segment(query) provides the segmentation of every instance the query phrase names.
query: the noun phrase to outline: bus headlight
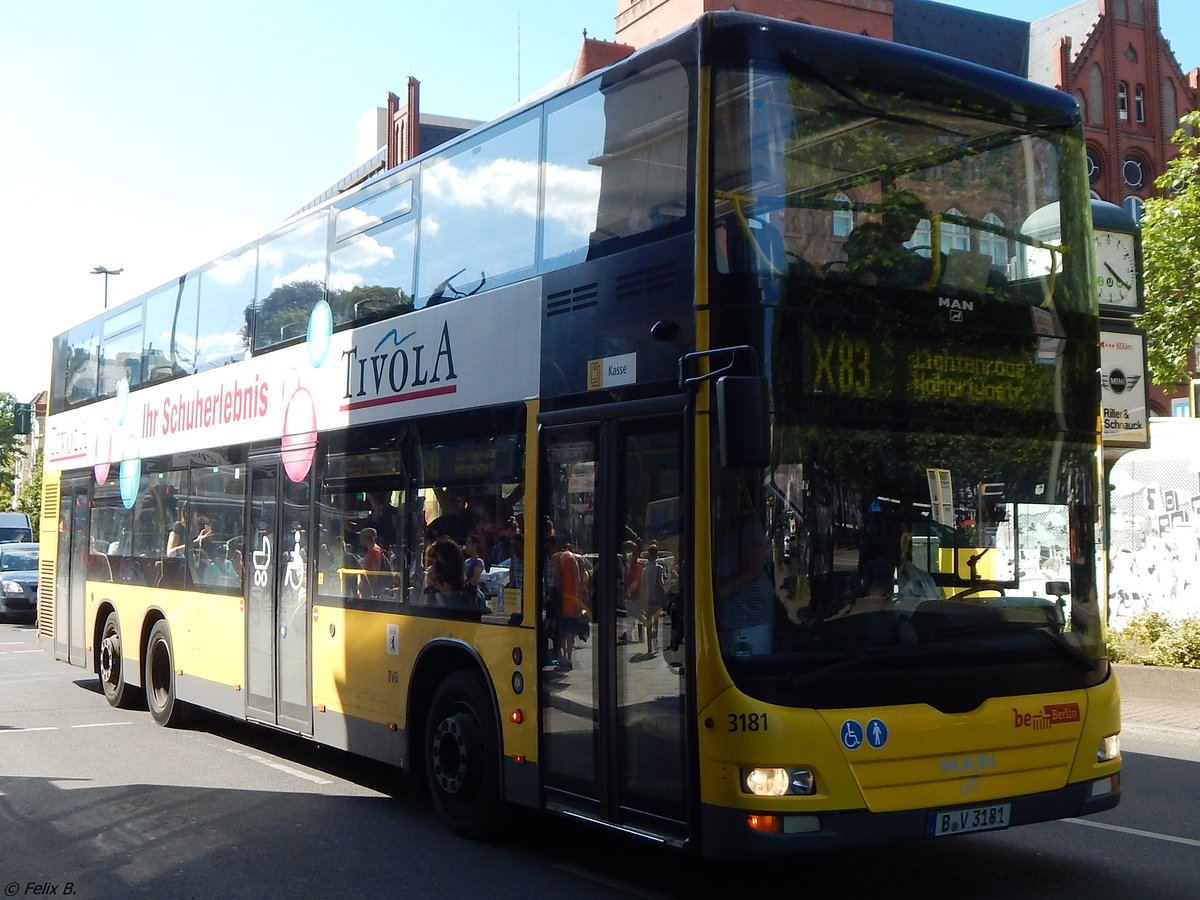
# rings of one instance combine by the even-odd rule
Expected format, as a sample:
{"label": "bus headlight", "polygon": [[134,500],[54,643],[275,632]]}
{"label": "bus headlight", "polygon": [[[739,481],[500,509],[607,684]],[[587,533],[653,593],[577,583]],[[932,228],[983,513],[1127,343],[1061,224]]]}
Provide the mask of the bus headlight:
{"label": "bus headlight", "polygon": [[799,768],[771,767],[756,767],[741,769],[743,791],[758,796],[801,796],[815,794],[815,776],[810,770]]}
{"label": "bus headlight", "polygon": [[1119,757],[1120,753],[1120,738],[1119,734],[1115,734],[1106,737],[1099,743],[1097,751],[1097,762],[1102,763],[1110,761]]}
{"label": "bus headlight", "polygon": [[5,594],[20,595],[24,595],[24,589],[19,583],[5,580],[2,584],[3,590]]}

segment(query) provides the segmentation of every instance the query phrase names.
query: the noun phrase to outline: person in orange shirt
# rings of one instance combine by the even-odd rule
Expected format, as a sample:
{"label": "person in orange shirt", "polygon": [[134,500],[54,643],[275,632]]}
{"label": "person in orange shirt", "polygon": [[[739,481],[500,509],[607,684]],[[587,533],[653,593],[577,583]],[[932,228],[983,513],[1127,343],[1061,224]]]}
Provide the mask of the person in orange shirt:
{"label": "person in orange shirt", "polygon": [[554,558],[558,579],[558,587],[561,600],[561,606],[555,627],[557,657],[559,669],[572,670],[574,644],[579,628],[580,617],[587,608],[582,562],[569,541],[564,539],[560,541],[561,548]]}

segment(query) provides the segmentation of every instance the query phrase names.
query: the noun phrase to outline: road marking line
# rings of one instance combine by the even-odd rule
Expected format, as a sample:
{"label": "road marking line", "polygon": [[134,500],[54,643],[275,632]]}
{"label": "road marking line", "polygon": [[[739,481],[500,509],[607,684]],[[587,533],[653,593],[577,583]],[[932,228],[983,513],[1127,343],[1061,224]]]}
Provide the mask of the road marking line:
{"label": "road marking line", "polygon": [[1111,824],[1074,818],[1069,818],[1062,820],[1070,823],[1137,836],[1143,837],[1195,847],[1200,847],[1200,840],[1158,833]]}
{"label": "road marking line", "polygon": [[44,726],[40,727],[15,728],[11,729],[0,729],[0,735],[27,732],[53,731],[58,730],[57,727],[51,726]]}
{"label": "road marking line", "polygon": [[70,726],[72,728],[92,728],[114,726],[124,726],[132,724],[131,722],[102,722],[100,723],[79,724]]}
{"label": "road marking line", "polygon": [[288,774],[319,784],[326,785],[333,782],[292,767],[277,763],[257,754],[248,753],[235,748],[226,748],[227,752],[235,753],[249,760],[254,761]]}

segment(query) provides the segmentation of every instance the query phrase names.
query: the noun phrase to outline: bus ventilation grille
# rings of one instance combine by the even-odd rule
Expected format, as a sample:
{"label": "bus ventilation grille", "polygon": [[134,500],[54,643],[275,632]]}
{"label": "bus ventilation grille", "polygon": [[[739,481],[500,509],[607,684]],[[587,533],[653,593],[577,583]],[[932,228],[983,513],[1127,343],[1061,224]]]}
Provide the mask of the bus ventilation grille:
{"label": "bus ventilation grille", "polygon": [[596,281],[565,290],[551,293],[546,296],[546,314],[547,318],[569,313],[596,306],[598,302],[598,285]]}
{"label": "bus ventilation grille", "polygon": [[618,302],[630,300],[649,293],[666,291],[675,284],[675,266],[673,262],[668,262],[624,274],[617,278],[616,287],[616,298]]}

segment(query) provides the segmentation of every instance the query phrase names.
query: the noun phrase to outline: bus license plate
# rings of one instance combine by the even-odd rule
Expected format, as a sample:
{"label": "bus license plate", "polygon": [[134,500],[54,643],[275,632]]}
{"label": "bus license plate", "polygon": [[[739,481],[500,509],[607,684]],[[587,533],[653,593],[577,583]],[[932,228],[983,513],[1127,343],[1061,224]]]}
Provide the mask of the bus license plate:
{"label": "bus license plate", "polygon": [[929,818],[928,836],[933,837],[988,830],[1007,828],[1010,823],[1010,803],[942,811],[932,813]]}

